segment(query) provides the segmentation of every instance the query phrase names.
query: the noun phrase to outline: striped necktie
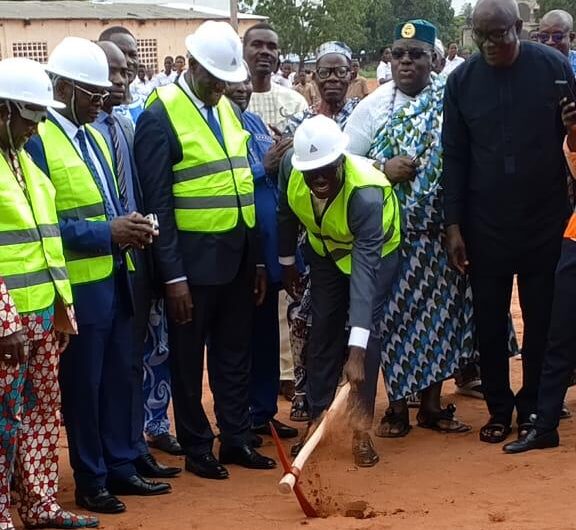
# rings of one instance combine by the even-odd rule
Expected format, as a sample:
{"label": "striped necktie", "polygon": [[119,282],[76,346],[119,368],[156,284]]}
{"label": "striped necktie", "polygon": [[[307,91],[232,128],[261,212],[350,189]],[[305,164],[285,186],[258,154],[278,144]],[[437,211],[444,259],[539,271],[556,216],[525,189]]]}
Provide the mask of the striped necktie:
{"label": "striped necktie", "polygon": [[116,216],[113,205],[111,205],[106,193],[105,194],[104,185],[100,178],[100,176],[92,159],[89,152],[86,139],[86,135],[82,129],[78,129],[76,136],[84,162],[88,168],[101,195],[107,219],[110,220],[115,218]]}
{"label": "striped necktie", "polygon": [[129,212],[128,198],[127,193],[127,186],[125,170],[125,162],[115,121],[112,115],[109,115],[106,119],[106,121],[112,142],[113,146],[116,163],[117,180],[119,192],[119,198],[125,213]]}

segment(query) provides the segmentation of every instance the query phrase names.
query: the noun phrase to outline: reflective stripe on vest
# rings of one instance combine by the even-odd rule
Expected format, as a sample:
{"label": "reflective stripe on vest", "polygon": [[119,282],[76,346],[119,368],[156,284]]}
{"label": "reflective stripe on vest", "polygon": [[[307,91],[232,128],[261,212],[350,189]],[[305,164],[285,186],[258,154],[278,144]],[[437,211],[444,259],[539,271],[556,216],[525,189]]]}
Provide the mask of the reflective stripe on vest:
{"label": "reflective stripe on vest", "polygon": [[[92,222],[106,222],[106,217],[103,199],[92,175],[74,145],[58,125],[49,120],[39,126],[39,134],[44,146],[49,175],[56,189],[56,208],[60,219],[81,220]],[[107,278],[113,273],[114,261],[112,254],[96,254],[89,252],[82,252],[83,256],[78,259],[78,252],[65,248],[64,252],[67,262],[71,283],[75,285],[96,282]],[[115,175],[111,153],[103,136],[91,126],[85,126],[86,132],[103,154],[110,171]],[[71,259],[72,253],[77,259]]]}
{"label": "reflective stripe on vest", "polygon": [[344,162],[344,183],[338,194],[326,207],[319,226],[315,215],[310,194],[310,188],[306,185],[303,174],[295,169],[291,172],[288,188],[288,200],[290,207],[306,228],[309,242],[314,251],[321,256],[329,255],[341,271],[350,276],[352,268],[352,253],[354,237],[348,225],[348,207],[351,196],[356,189],[367,187],[377,187],[383,189],[384,203],[382,222],[384,241],[381,256],[385,256],[398,248],[401,238],[399,205],[395,194],[390,184],[384,175],[365,160],[348,154]]}
{"label": "reflective stripe on vest", "polygon": [[239,211],[243,222],[250,228],[255,227],[254,184],[248,160],[247,143],[249,135],[243,128],[230,103],[225,97],[220,98],[217,108],[220,124],[225,141],[226,151],[218,142],[201,113],[177,83],[157,88],[146,102],[147,106],[160,99],[182,148],[183,159],[172,167],[174,178],[173,188],[176,226],[180,231],[209,233],[230,231],[239,223]]}
{"label": "reflective stripe on vest", "polygon": [[27,198],[3,155],[0,155],[0,203],[2,207],[0,218],[0,273],[6,284],[18,312],[27,313],[48,308],[53,304],[57,293],[65,304],[72,304],[72,293],[65,262],[55,206],[55,191],[51,182],[31,160],[24,151],[18,155],[28,194]]}

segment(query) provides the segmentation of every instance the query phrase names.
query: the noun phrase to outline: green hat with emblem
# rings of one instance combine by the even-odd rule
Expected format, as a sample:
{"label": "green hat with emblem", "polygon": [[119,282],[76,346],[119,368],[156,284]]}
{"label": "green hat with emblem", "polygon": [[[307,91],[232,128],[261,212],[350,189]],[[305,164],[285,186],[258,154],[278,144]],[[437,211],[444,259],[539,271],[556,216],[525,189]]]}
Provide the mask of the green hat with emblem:
{"label": "green hat with emblem", "polygon": [[433,24],[426,20],[420,19],[411,20],[397,25],[395,29],[395,40],[404,39],[412,39],[427,43],[434,47],[437,34],[437,29]]}

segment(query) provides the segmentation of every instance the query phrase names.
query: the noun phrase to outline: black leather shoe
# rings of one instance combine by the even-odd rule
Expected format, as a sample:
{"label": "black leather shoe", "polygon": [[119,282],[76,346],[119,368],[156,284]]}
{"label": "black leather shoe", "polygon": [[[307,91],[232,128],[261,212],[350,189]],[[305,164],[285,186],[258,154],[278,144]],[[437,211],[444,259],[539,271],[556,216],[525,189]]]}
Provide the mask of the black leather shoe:
{"label": "black leather shoe", "polygon": [[151,453],[146,454],[141,456],[134,461],[135,468],[140,476],[148,478],[171,478],[181,473],[182,469],[177,467],[169,467],[157,462]]}
{"label": "black leather shoe", "polygon": [[149,447],[154,448],[171,455],[180,456],[184,455],[185,453],[176,438],[176,437],[168,433],[160,436],[154,437],[149,438],[147,442]]}
{"label": "black leather shoe", "polygon": [[200,456],[187,456],[185,462],[185,470],[195,474],[200,477],[209,479],[220,480],[227,479],[229,476],[228,470],[222,465],[218,461],[211,451]]}
{"label": "black leather shoe", "polygon": [[106,488],[102,488],[94,494],[83,494],[77,490],[75,493],[75,501],[78,506],[95,513],[112,514],[122,513],[127,509],[123,502],[113,495]]}
{"label": "black leather shoe", "polygon": [[223,464],[235,464],[246,468],[255,469],[272,469],[276,467],[276,462],[272,459],[264,456],[259,453],[252,447],[248,443],[241,446],[230,446],[222,445],[220,449],[220,462]]}
{"label": "black leather shoe", "polygon": [[123,496],[123,495],[146,496],[152,496],[166,494],[171,491],[171,485],[168,483],[156,482],[150,481],[136,474],[128,478],[120,480],[116,479],[109,480],[107,485],[109,491],[115,495]]}
{"label": "black leather shoe", "polygon": [[557,430],[550,431],[545,433],[539,434],[535,428],[532,428],[524,437],[505,445],[503,448],[504,452],[511,454],[515,454],[537,449],[542,449],[556,447],[559,445],[559,436]]}
{"label": "black leather shoe", "polygon": [[353,439],[353,452],[355,464],[359,467],[372,467],[379,462],[379,457],[375,449],[370,435],[366,432],[355,432]]}
{"label": "black leather shoe", "polygon": [[258,426],[252,428],[252,432],[261,435],[271,435],[270,423],[272,423],[276,431],[280,438],[284,439],[293,438],[298,436],[298,430],[283,423],[273,418],[270,422],[264,425]]}

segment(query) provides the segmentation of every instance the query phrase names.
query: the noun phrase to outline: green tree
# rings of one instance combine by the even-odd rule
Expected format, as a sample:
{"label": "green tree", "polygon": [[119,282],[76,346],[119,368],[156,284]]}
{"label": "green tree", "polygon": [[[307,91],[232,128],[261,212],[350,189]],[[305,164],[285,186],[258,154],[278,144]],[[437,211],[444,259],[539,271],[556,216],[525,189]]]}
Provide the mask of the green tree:
{"label": "green tree", "polygon": [[242,10],[269,17],[269,21],[278,33],[282,54],[293,53],[298,54],[302,59],[309,53],[321,42],[320,21],[324,13],[324,6],[312,0],[259,0],[254,6],[254,0],[245,0],[241,6]]}
{"label": "green tree", "polygon": [[548,12],[554,9],[561,9],[569,12],[572,16],[576,18],[576,0],[539,0],[539,13],[541,17]]}

